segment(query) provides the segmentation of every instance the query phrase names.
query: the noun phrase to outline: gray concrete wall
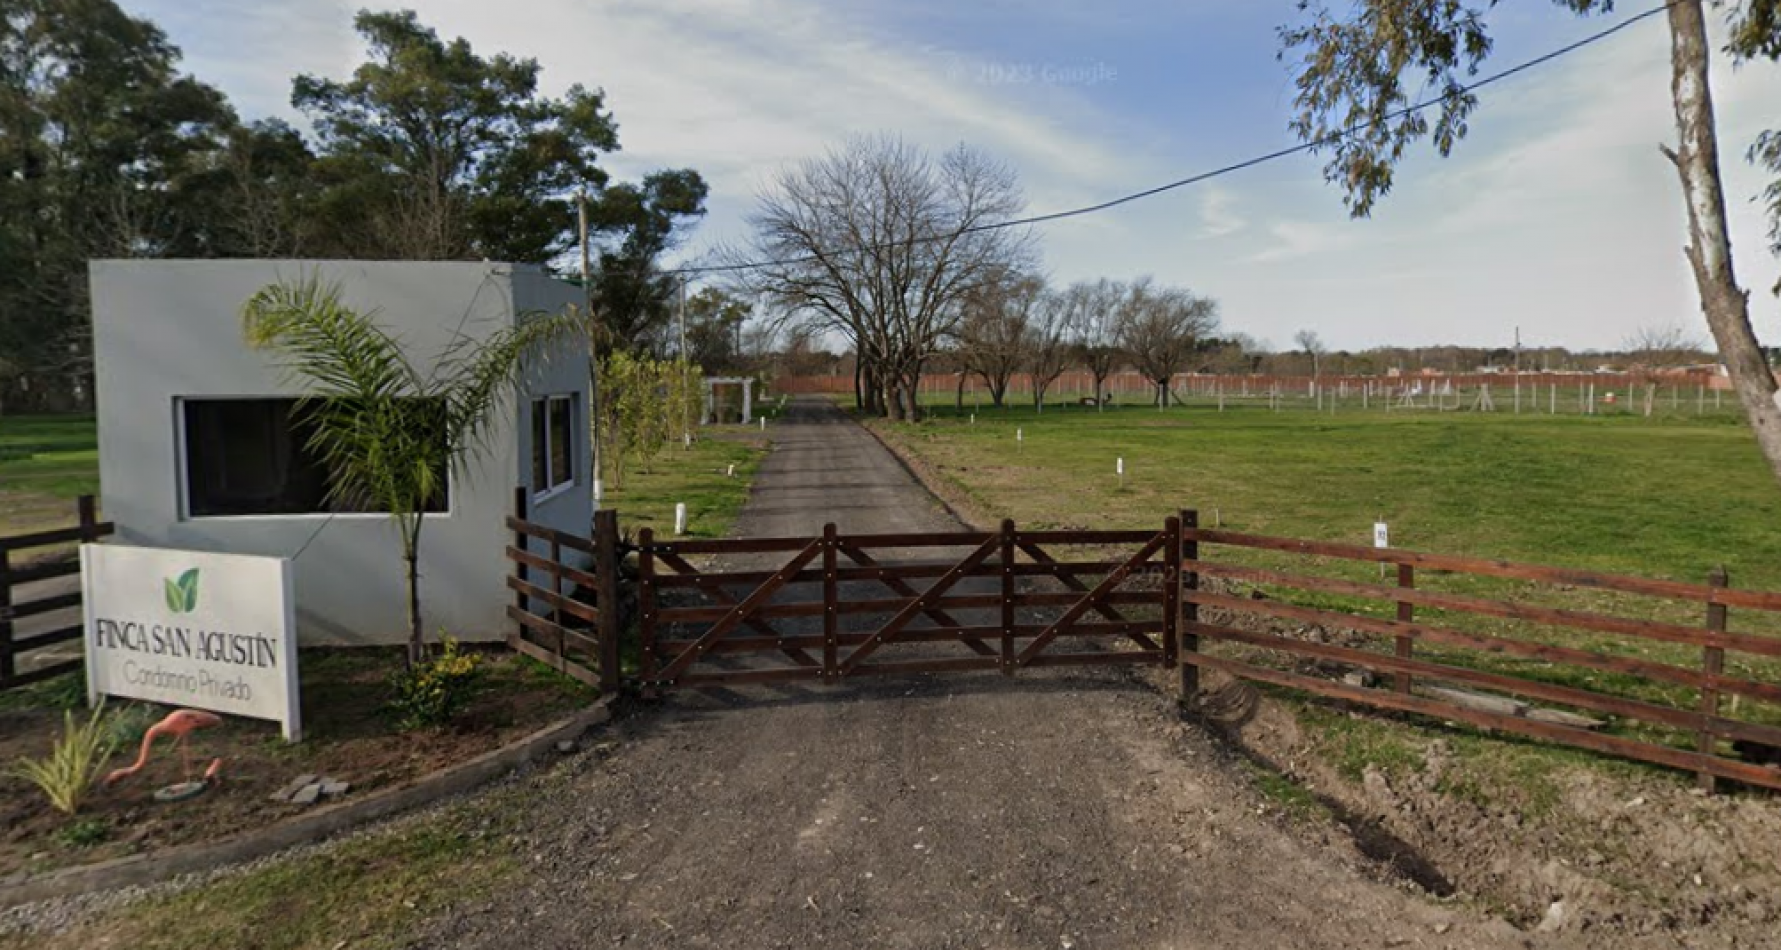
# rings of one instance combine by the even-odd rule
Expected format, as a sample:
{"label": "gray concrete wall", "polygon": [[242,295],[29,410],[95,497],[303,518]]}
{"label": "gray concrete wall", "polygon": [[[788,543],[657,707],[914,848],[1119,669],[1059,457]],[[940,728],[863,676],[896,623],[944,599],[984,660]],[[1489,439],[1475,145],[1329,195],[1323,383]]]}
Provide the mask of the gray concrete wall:
{"label": "gray concrete wall", "polygon": [[[341,286],[346,304],[372,311],[423,366],[461,333],[475,338],[511,323],[517,311],[562,303],[565,288],[534,269],[483,263],[258,261],[96,261],[91,267],[102,493],[105,516],[117,523],[121,543],[293,557],[299,631],[303,643],[398,643],[405,635],[404,589],[398,537],[387,515],[344,513],[187,518],[181,506],[180,399],[300,395],[303,387],[276,366],[273,356],[244,346],[239,312],[243,301],[266,284],[314,275]],[[489,433],[488,448],[471,471],[453,475],[450,511],[424,518],[421,541],[422,596],[429,636],[443,629],[465,639],[500,639],[508,630],[504,518],[516,487],[530,481],[529,400],[508,399]],[[572,340],[526,369],[522,390],[586,393],[586,346]],[[587,533],[592,490],[560,494],[536,514],[564,530]],[[585,433],[578,472],[586,473]]]}

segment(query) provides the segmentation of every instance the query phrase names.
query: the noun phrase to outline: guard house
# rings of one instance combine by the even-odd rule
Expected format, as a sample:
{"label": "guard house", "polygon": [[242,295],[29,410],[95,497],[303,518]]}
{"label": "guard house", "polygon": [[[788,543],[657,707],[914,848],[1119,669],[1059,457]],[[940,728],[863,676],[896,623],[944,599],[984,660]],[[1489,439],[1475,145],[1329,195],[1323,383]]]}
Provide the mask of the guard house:
{"label": "guard house", "polygon": [[[246,346],[240,313],[244,301],[267,284],[314,278],[339,287],[345,304],[373,314],[422,368],[462,334],[476,339],[533,312],[559,312],[581,299],[581,291],[535,266],[492,263],[265,260],[110,260],[90,264],[102,500],[105,517],[117,524],[117,543],[287,557],[293,560],[297,624],[302,644],[403,643],[406,629],[404,571],[396,529],[386,513],[327,509],[325,468],[289,423],[302,384],[278,366],[278,355]],[[528,520],[585,536],[592,516],[588,399],[588,353],[585,339],[575,339],[529,358],[513,398],[499,410],[472,471],[451,473],[442,510],[425,514],[420,541],[421,596],[430,637],[442,631],[466,640],[495,640],[506,636],[506,517],[518,485],[530,492]]]}

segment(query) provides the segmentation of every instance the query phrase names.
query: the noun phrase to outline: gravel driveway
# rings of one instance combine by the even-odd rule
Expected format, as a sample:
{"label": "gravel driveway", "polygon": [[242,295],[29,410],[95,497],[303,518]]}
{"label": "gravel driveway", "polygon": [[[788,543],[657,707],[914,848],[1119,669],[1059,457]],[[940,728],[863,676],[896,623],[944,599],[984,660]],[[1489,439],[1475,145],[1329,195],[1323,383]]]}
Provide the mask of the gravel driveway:
{"label": "gravel driveway", "polygon": [[[851,947],[946,948],[1520,947],[1531,936],[1395,885],[1339,835],[1303,830],[1275,816],[1208,736],[1176,719],[1169,699],[1123,671],[1090,669],[895,679],[711,695],[681,692],[619,720],[609,754],[577,758],[572,781],[550,784],[531,811],[525,885],[493,897],[460,904],[415,937],[419,946],[538,949],[600,946],[763,948]],[[958,527],[887,451],[824,400],[793,402],[737,528],[743,536],[811,534],[832,519],[845,531],[942,530]]]}

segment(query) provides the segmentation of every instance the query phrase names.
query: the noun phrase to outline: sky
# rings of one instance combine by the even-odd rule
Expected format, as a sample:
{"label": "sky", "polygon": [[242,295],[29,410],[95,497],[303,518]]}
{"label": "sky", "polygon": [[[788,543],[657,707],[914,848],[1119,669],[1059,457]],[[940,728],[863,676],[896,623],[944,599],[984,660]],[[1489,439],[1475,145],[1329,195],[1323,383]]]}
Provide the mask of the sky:
{"label": "sky", "polygon": [[[711,183],[709,213],[680,253],[689,260],[747,237],[746,215],[777,172],[860,133],[892,132],[936,152],[964,142],[1016,168],[1034,214],[1091,204],[1298,143],[1287,127],[1294,92],[1275,31],[1299,17],[1294,0],[976,0],[408,0],[426,24],[485,53],[536,58],[547,94],[576,83],[604,89],[623,147],[606,161],[617,181],[669,167],[695,167]],[[1297,330],[1312,329],[1333,349],[1445,343],[1508,347],[1518,327],[1524,345],[1614,349],[1641,327],[1680,326],[1704,342],[1708,337],[1682,251],[1684,215],[1675,173],[1656,146],[1672,140],[1667,29],[1661,16],[1484,91],[1467,139],[1445,160],[1424,143],[1400,168],[1395,188],[1366,221],[1348,218],[1340,189],[1323,182],[1320,157],[1299,155],[1105,212],[1041,228],[1045,270],[1054,281],[1147,275],[1219,300],[1224,328],[1287,350]],[[158,23],[184,54],[183,68],[226,92],[244,119],[278,116],[308,130],[289,103],[290,79],[301,72],[343,79],[365,54],[350,25],[359,3],[311,0],[121,0],[125,9]],[[1781,268],[1767,249],[1759,173],[1742,156],[1762,128],[1781,125],[1781,66],[1751,63],[1736,69],[1720,55],[1713,73],[1737,271],[1750,294],[1758,336],[1781,344],[1781,301],[1771,293]],[[1552,4],[1528,1],[1494,9],[1492,73],[1566,44],[1659,2],[1624,2],[1612,17],[1580,19]]]}

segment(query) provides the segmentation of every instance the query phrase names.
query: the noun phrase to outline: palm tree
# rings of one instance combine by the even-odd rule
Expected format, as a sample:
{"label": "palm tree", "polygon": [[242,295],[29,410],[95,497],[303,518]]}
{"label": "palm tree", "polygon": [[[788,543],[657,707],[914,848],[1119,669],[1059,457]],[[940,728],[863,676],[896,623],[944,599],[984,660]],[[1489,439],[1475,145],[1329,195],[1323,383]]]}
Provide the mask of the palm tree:
{"label": "palm tree", "polygon": [[244,334],[250,346],[278,351],[285,371],[311,385],[297,409],[310,431],[307,444],[329,471],[328,504],[332,507],[387,511],[398,528],[406,570],[410,665],[426,658],[419,595],[418,548],[424,516],[429,505],[443,499],[448,471],[462,471],[485,451],[494,408],[517,379],[523,356],[535,345],[581,329],[574,315],[535,315],[480,339],[462,337],[439,354],[431,372],[420,371],[397,342],[373,321],[374,314],[357,312],[340,301],[340,289],[313,279],[268,285],[253,295],[243,307]]}

